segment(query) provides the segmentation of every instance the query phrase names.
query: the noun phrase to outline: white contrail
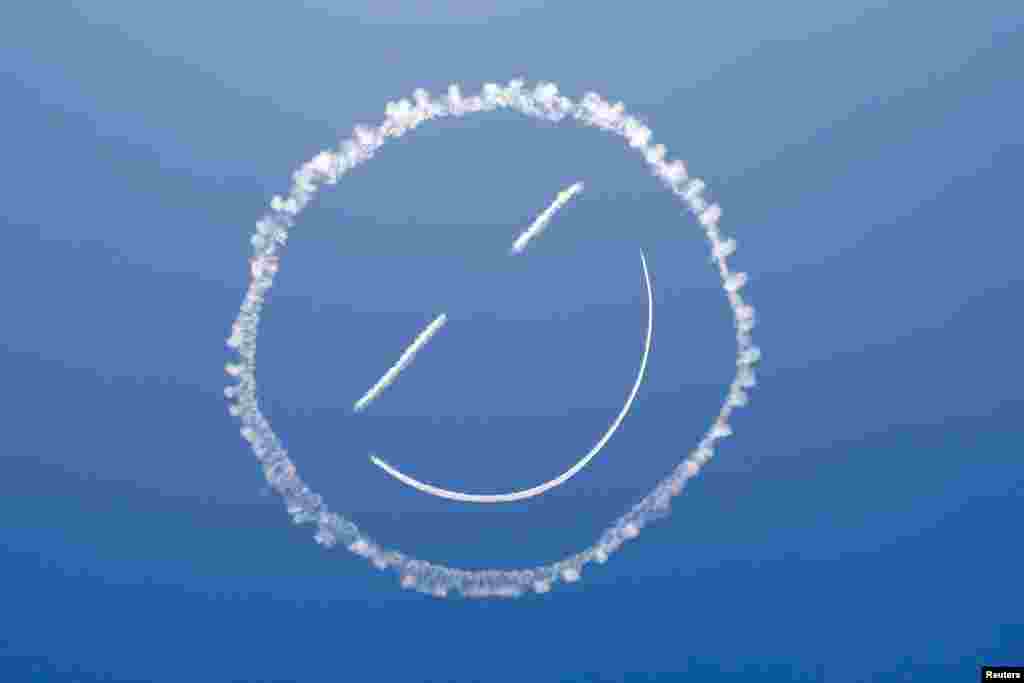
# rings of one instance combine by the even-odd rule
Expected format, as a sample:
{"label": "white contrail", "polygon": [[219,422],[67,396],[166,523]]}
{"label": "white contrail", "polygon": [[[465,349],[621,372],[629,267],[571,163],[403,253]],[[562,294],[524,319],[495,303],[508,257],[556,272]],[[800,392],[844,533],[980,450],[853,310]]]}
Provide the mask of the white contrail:
{"label": "white contrail", "polygon": [[643,352],[637,376],[624,405],[607,430],[587,454],[567,470],[557,477],[528,489],[499,494],[472,494],[441,488],[418,480],[405,474],[374,455],[369,456],[373,463],[400,481],[425,493],[439,497],[462,502],[481,503],[502,503],[520,501],[539,495],[564,483],[581,470],[599,453],[621,424],[631,407],[645,374],[651,343],[653,328],[653,299],[649,274],[643,249],[640,253],[643,275],[646,288],[648,311],[647,328]]}
{"label": "white contrail", "polygon": [[540,234],[547,226],[554,214],[567,203],[576,194],[582,191],[584,187],[584,182],[577,182],[565,190],[560,192],[552,204],[534,220],[527,230],[516,239],[511,249],[510,254],[517,254],[523,251],[529,241]]}
{"label": "white contrail", "polygon": [[416,338],[413,342],[402,354],[398,360],[354,405],[354,411],[360,412],[383,392],[412,361],[417,353],[445,324],[447,320],[446,314],[442,313],[429,324]]}

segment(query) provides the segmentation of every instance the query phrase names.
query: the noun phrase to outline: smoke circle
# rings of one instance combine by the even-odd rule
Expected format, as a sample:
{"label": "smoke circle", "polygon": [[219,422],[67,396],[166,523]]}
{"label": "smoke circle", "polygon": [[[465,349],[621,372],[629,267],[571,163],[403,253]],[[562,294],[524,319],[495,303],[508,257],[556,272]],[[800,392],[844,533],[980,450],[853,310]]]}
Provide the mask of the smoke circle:
{"label": "smoke circle", "polygon": [[[488,82],[479,94],[465,97],[457,84],[450,85],[446,95],[436,98],[419,88],[411,98],[387,104],[384,121],[377,127],[355,126],[353,137],[343,141],[337,151],[323,151],[294,172],[289,193],[273,197],[252,238],[251,281],[226,344],[236,354],[225,370],[234,380],[225,390],[231,415],[240,420],[242,437],[249,443],[272,487],[281,495],[295,524],[316,524],[315,541],[328,548],[340,544],[382,570],[396,571],[402,586],[442,598],[454,592],[467,597],[515,597],[529,591],[545,593],[556,583],[579,581],[583,568],[591,562],[603,563],[627,541],[637,537],[647,524],[670,513],[670,502],[713,456],[717,442],[733,433],[728,420],[734,409],[748,404],[748,392],[756,383],[754,367],[760,359],[760,350],[753,344],[754,308],[740,296],[748,275],[728,269],[728,258],[736,249],[735,240],[723,236],[719,227],[721,208],[705,199],[705,183],[690,176],[682,160],[669,161],[663,144],[650,145],[653,133],[642,121],[626,112],[623,103],[610,103],[591,91],[576,102],[560,94],[555,83],[541,82],[529,90],[520,79],[503,86]],[[612,523],[590,547],[555,562],[519,570],[466,570],[430,563],[383,547],[343,516],[328,509],[323,500],[304,483],[282,443],[259,408],[256,381],[256,343],[262,307],[280,266],[281,255],[296,219],[322,185],[335,185],[344,174],[370,159],[389,138],[397,138],[430,120],[448,116],[460,116],[508,108],[534,118],[557,122],[567,119],[617,134],[642,155],[650,169],[696,218],[709,244],[713,263],[717,266],[734,319],[737,345],[736,372],[717,415],[695,448],[639,502]]]}

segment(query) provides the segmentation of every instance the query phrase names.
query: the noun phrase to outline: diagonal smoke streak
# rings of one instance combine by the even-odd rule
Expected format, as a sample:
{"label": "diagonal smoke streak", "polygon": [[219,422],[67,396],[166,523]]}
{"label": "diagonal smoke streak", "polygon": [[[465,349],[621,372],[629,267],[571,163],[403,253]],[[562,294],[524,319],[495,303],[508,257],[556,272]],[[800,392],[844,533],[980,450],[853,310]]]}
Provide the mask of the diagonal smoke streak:
{"label": "diagonal smoke streak", "polygon": [[572,197],[582,191],[584,187],[584,182],[577,182],[558,194],[553,203],[538,216],[525,232],[518,237],[511,248],[510,254],[517,254],[522,253],[529,241],[536,237],[545,230],[554,214],[569,202]]}
{"label": "diagonal smoke streak", "polygon": [[361,412],[371,403],[389,386],[394,382],[402,371],[411,364],[415,356],[444,325],[447,321],[447,315],[442,313],[429,324],[416,338],[412,343],[401,355],[396,363],[355,403],[353,408],[355,412]]}
{"label": "diagonal smoke streak", "polygon": [[[446,314],[441,314],[421,333],[400,357],[398,361],[382,376],[380,380],[355,403],[353,408],[355,412],[361,412],[380,396],[382,392],[395,381],[400,373],[411,364],[417,352],[422,349],[447,321]],[[555,199],[514,242],[510,254],[520,254],[532,239],[538,236],[545,230],[555,213],[567,204],[574,195],[582,191],[584,187],[584,182],[576,182],[565,190],[559,193]]]}

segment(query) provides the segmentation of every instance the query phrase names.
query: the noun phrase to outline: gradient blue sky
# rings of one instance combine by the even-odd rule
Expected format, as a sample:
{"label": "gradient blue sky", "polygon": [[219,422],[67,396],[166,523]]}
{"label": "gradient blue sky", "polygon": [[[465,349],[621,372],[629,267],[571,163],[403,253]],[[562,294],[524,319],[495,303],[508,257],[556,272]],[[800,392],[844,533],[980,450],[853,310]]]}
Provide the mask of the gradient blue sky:
{"label": "gradient blue sky", "polygon": [[[0,499],[0,681],[598,681],[751,680],[972,680],[981,662],[1024,664],[1024,603],[1020,591],[1022,450],[1020,206],[1024,9],[1019,2],[545,3],[407,2],[171,3],[41,1],[8,8],[0,25],[4,135],[0,355],[4,427]],[[570,97],[595,89],[648,120],[658,139],[708,181],[760,315],[761,385],[716,459],[662,521],[579,584],[513,602],[438,601],[398,590],[397,581],[341,550],[323,551],[287,519],[223,408],[225,338],[247,282],[247,237],[272,194],[286,189],[292,169],[420,85],[438,93],[454,80],[469,88],[517,77],[556,81]],[[288,248],[259,339],[262,403],[307,481],[387,546],[460,567],[547,563],[588,544],[691,449],[718,406],[734,363],[730,316],[698,231],[622,143],[600,132],[499,114],[434,124],[392,144],[308,209]],[[496,492],[547,480],[585,452],[620,408],[639,360],[646,314],[637,251],[649,254],[657,315],[648,376],[624,425],[593,464],[562,488],[526,503],[488,508],[439,501],[398,485],[366,460],[371,449],[415,476],[456,488]],[[444,310],[450,321],[408,373],[365,416],[349,409],[425,323]],[[522,259],[506,256],[511,241],[557,192],[579,179],[588,187]]]}

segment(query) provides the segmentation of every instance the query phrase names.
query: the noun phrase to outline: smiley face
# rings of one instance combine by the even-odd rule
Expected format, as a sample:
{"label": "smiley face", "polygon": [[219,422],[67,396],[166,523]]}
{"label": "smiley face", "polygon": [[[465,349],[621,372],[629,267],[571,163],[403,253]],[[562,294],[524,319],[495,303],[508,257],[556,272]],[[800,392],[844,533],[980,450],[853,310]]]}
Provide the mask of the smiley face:
{"label": "smiley face", "polygon": [[[373,454],[369,457],[371,462],[399,481],[424,493],[438,497],[461,502],[494,504],[520,501],[540,495],[566,482],[585,467],[603,448],[618,429],[629,411],[645,375],[653,331],[653,299],[649,274],[645,256],[642,249],[640,255],[643,278],[646,287],[648,318],[644,347],[636,379],[621,410],[591,450],[563,473],[545,482],[526,489],[497,494],[467,493],[444,488],[423,482],[408,475]],[[396,362],[373,387],[355,403],[354,408],[358,413],[363,410],[397,379],[400,372],[411,363],[412,359],[441,328],[448,320],[443,312],[422,331]],[[511,255],[521,255],[529,242],[537,238],[547,227],[555,213],[583,188],[583,182],[577,182],[561,193],[514,242],[510,250]]]}
{"label": "smiley face", "polygon": [[[398,572],[402,586],[441,597],[456,591],[467,597],[518,596],[527,591],[546,592],[558,581],[578,581],[584,566],[592,562],[602,563],[626,541],[635,538],[646,524],[667,513],[670,501],[713,455],[716,442],[733,434],[728,420],[733,410],[748,403],[748,390],[756,384],[753,366],[760,360],[760,350],[753,344],[754,310],[740,295],[748,277],[729,268],[728,259],[735,250],[735,241],[723,237],[719,227],[721,208],[704,200],[704,182],[690,177],[683,161],[668,161],[664,145],[651,145],[652,131],[638,119],[627,114],[622,103],[612,104],[589,92],[578,103],[561,95],[553,83],[541,83],[529,90],[517,79],[504,86],[485,84],[480,94],[464,98],[458,85],[451,85],[445,97],[433,98],[424,90],[415,91],[411,99],[387,104],[385,121],[377,127],[357,126],[351,139],[344,141],[338,151],[321,152],[292,175],[294,183],[287,195],[272,198],[270,213],[257,222],[249,288],[227,343],[238,355],[226,368],[237,381],[226,389],[230,413],[240,419],[242,437],[249,442],[273,488],[283,496],[295,523],[315,523],[317,542],[327,547],[341,544],[381,568]],[[592,546],[551,564],[519,570],[463,570],[426,562],[380,546],[351,522],[333,511],[304,482],[258,406],[255,373],[255,349],[262,305],[277,273],[283,248],[296,218],[322,184],[335,185],[344,174],[372,158],[387,139],[398,137],[433,119],[492,111],[500,107],[554,122],[573,121],[620,135],[643,157],[652,171],[697,219],[710,245],[712,262],[717,266],[736,326],[737,371],[722,406],[694,451],[632,509],[612,523]],[[653,306],[645,260],[642,256],[649,306],[648,345],[653,324]],[[646,348],[639,376],[620,419],[624,416],[644,374]],[[392,474],[410,485],[423,484],[401,474],[391,469]],[[521,243],[520,249],[545,226],[541,224],[536,232]]]}

